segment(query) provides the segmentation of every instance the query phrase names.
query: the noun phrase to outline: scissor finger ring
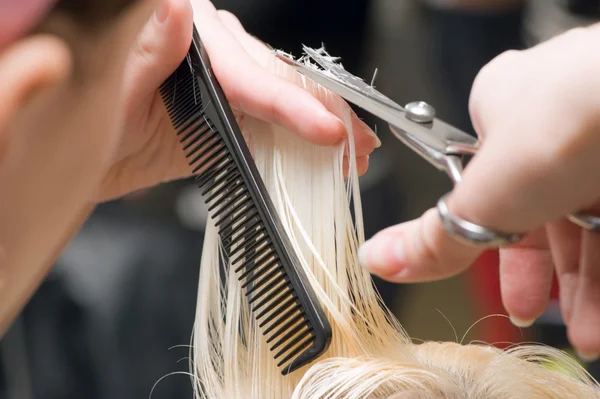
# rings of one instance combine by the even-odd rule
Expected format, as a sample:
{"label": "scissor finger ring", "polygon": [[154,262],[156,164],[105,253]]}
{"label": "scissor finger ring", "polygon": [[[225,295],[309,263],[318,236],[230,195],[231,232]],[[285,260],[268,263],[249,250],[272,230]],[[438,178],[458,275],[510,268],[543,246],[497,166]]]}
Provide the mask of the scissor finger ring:
{"label": "scissor finger ring", "polygon": [[450,194],[446,194],[438,200],[437,208],[443,227],[448,234],[462,242],[472,245],[494,248],[502,247],[516,243],[526,235],[522,233],[510,233],[495,231],[479,225],[469,222],[450,213],[446,201]]}
{"label": "scissor finger ring", "polygon": [[573,214],[568,216],[568,219],[573,223],[587,230],[596,232],[600,232],[600,217],[591,215],[584,213]]}

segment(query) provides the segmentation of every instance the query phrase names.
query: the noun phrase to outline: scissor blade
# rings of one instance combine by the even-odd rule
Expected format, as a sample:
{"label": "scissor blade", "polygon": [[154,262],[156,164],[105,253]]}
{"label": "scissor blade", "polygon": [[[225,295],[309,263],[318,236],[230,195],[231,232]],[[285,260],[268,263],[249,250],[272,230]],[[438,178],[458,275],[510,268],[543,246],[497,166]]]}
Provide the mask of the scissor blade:
{"label": "scissor blade", "polygon": [[[339,95],[346,100],[362,108],[385,121],[392,126],[412,137],[401,140],[408,145],[407,139],[412,142],[417,142],[428,147],[426,152],[437,152],[441,155],[447,153],[449,148],[456,145],[467,148],[477,148],[476,138],[438,119],[426,124],[417,123],[406,118],[404,108],[348,72],[340,66],[333,63],[316,51],[305,47],[305,51],[309,57],[331,73],[333,77],[328,76],[322,71],[310,67],[297,62],[289,56],[279,52],[277,54],[280,59],[296,69],[300,73],[326,88]],[[425,152],[418,151],[423,157]]]}
{"label": "scissor blade", "polygon": [[390,124],[408,132],[413,135],[417,136],[419,140],[441,152],[445,152],[446,144],[442,138],[438,138],[431,131],[432,124],[425,125],[416,123],[406,119],[403,108],[392,107],[382,102],[375,100],[361,92],[333,79],[326,76],[319,72],[306,67],[293,65],[293,67],[308,78],[337,94],[346,100],[360,107],[385,121]]}
{"label": "scissor blade", "polygon": [[346,71],[342,65],[337,63],[335,59],[326,54],[323,54],[322,50],[317,50],[304,46],[303,48],[306,55],[308,57],[331,75],[332,79],[359,93],[363,94],[376,102],[380,102],[392,108],[398,109],[401,113],[405,110],[401,106],[383,94],[378,91],[371,85],[366,84],[364,80]]}
{"label": "scissor blade", "polygon": [[336,93],[342,95],[339,91],[345,91],[345,95],[352,99],[345,98],[353,103],[360,102],[363,96],[365,101],[371,101],[376,104],[384,105],[403,113],[404,108],[376,90],[371,86],[366,84],[363,80],[349,73],[342,67],[328,60],[315,50],[305,47],[304,50],[309,58],[321,66],[324,70],[328,71],[329,75],[322,71],[303,64],[295,60],[290,56],[282,52],[276,52],[278,58],[294,68],[303,75],[307,76],[316,82]]}

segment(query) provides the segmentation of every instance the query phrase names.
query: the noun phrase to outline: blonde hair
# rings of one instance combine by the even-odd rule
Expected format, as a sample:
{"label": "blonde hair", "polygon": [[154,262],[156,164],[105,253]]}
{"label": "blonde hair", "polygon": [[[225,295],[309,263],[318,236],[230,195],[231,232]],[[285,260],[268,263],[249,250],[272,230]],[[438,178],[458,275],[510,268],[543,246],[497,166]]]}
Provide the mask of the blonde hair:
{"label": "blonde hair", "polygon": [[[333,341],[325,355],[316,362],[288,376],[282,376],[260,331],[249,310],[248,302],[232,269],[225,267],[215,226],[209,223],[203,248],[192,357],[192,370],[197,397],[215,399],[269,399],[448,398],[587,398],[600,397],[591,378],[571,359],[550,348],[524,347],[502,352],[491,347],[448,343],[413,344],[394,317],[382,304],[368,273],[360,267],[357,256],[359,246],[364,240],[361,205],[354,153],[351,110],[343,100],[302,77],[286,66],[271,59],[268,66],[271,70],[311,92],[346,124],[350,140],[335,147],[318,147],[305,142],[279,127],[246,117],[240,123],[257,165],[289,236],[301,260],[302,266],[325,309],[333,329]],[[543,365],[559,358],[568,372],[558,373]],[[344,178],[344,158],[350,159],[348,179]]]}

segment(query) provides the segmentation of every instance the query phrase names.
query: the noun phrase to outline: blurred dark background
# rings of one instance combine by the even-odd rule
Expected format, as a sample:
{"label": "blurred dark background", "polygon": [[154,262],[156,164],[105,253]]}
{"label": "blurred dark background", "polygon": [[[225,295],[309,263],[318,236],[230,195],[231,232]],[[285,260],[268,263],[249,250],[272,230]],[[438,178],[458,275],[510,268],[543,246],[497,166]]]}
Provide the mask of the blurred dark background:
{"label": "blurred dark background", "polygon": [[[197,190],[187,182],[178,182],[100,206],[57,263],[53,271],[6,336],[0,345],[0,399],[125,399],[149,397],[153,387],[152,398],[192,398],[188,358],[195,308],[199,262],[206,214]],[[399,103],[422,99],[435,105],[440,117],[472,133],[467,108],[469,90],[478,70],[495,56],[508,49],[527,47],[577,25],[589,24],[600,16],[600,0],[534,0],[486,11],[466,11],[438,6],[441,1],[387,0],[214,0],[214,4],[237,15],[250,33],[277,48],[299,55],[302,43],[316,48],[324,44],[331,54],[342,57],[345,68],[369,81],[377,68],[376,87]],[[444,282],[421,285],[394,285],[376,281],[383,297],[413,337],[428,340],[455,340],[450,321],[460,336],[485,315],[504,313],[500,302],[496,255],[490,252],[467,274]],[[361,180],[367,236],[392,224],[418,217],[452,187],[447,177],[439,173],[389,135],[386,125],[361,112],[361,116],[371,125],[378,125],[383,145],[372,157],[370,172]],[[536,340],[568,350],[561,314],[553,301],[546,315],[533,327],[523,331],[513,328],[505,317],[494,317],[478,322],[464,341],[479,340],[494,343]],[[596,364],[590,370],[599,378]]]}

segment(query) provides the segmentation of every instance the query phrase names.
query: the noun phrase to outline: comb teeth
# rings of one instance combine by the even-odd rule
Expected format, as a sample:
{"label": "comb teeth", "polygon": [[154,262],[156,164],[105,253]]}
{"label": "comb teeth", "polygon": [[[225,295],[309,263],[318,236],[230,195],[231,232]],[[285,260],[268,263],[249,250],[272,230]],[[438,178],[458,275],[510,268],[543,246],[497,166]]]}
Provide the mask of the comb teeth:
{"label": "comb teeth", "polygon": [[196,32],[189,55],[173,75],[161,86],[161,94],[170,118],[206,203],[211,217],[217,226],[224,252],[241,283],[255,318],[283,374],[287,374],[313,361],[327,349],[331,338],[331,329],[312,290],[308,284],[296,258],[284,248],[292,248],[278,219],[276,213],[240,132],[233,122],[233,116],[212,73],[208,69]]}

